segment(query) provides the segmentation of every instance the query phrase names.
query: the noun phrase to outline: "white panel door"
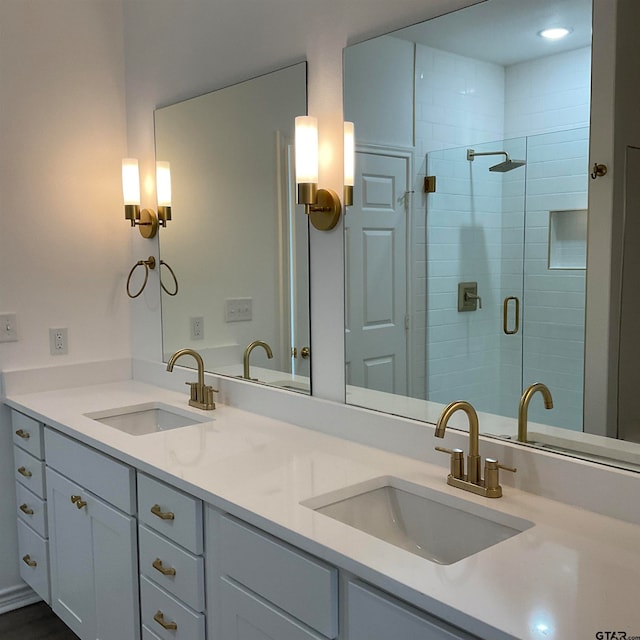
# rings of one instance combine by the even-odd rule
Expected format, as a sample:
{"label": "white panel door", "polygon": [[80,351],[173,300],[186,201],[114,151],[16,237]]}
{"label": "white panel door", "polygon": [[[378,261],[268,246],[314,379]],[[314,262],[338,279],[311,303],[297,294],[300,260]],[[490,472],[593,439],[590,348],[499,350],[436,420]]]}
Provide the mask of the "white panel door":
{"label": "white panel door", "polygon": [[407,216],[406,204],[408,158],[358,151],[356,162],[357,171],[353,207],[347,209],[345,217],[346,362],[347,366],[347,384],[399,394],[407,394]]}

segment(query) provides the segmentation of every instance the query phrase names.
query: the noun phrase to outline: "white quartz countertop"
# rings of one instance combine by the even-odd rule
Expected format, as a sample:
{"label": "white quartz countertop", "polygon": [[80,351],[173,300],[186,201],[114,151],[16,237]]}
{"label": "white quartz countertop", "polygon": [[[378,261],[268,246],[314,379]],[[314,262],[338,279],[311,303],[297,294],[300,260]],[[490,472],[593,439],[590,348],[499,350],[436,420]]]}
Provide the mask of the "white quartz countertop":
{"label": "white quartz countertop", "polygon": [[[133,381],[9,396],[6,404],[133,466],[166,481],[392,593],[485,639],[504,638],[578,640],[640,636],[640,527],[506,487],[504,497],[493,501],[446,486],[446,469],[222,405],[210,413],[188,408],[186,395]],[[394,476],[534,522],[535,527],[451,565],[438,565],[302,506],[300,501],[382,476]],[[212,418],[205,423],[142,436],[132,436],[83,416],[87,413],[155,401]]]}

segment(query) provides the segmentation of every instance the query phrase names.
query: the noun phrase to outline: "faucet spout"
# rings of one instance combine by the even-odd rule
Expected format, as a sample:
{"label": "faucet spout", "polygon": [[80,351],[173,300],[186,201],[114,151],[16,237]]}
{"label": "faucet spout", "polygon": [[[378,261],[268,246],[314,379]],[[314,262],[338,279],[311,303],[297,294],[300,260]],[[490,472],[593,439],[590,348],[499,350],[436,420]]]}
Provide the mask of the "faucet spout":
{"label": "faucet spout", "polygon": [[436,426],[435,437],[443,438],[448,422],[453,414],[459,410],[464,412],[467,416],[469,424],[469,451],[467,459],[468,463],[468,481],[477,485],[481,480],[479,448],[479,425],[477,413],[472,405],[465,401],[456,401],[451,403],[444,409],[439,417]]}
{"label": "faucet spout", "polygon": [[215,404],[213,401],[213,392],[217,391],[204,383],[204,363],[200,354],[192,349],[186,348],[177,351],[170,357],[167,363],[167,371],[172,372],[176,362],[179,358],[185,355],[191,355],[196,361],[198,378],[196,383],[188,383],[191,388],[191,395],[189,404],[200,409],[209,410],[215,409]]}
{"label": "faucet spout", "polygon": [[528,409],[531,399],[536,392],[540,392],[543,398],[545,409],[549,410],[553,408],[553,401],[551,393],[546,385],[542,383],[536,383],[529,386],[523,393],[519,403],[518,420],[518,434],[517,438],[519,442],[527,443],[527,431]]}
{"label": "faucet spout", "polygon": [[250,356],[252,351],[257,347],[262,347],[265,351],[269,359],[273,359],[273,354],[271,349],[269,345],[265,342],[261,340],[255,340],[249,344],[246,348],[244,352],[243,359],[243,378],[248,380],[252,379],[250,375]]}

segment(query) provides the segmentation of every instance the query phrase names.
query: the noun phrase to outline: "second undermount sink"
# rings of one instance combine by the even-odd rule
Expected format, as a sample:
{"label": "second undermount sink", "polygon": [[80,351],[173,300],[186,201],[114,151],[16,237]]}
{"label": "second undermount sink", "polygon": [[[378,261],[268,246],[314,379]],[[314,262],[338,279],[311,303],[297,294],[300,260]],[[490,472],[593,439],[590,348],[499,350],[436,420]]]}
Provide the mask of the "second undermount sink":
{"label": "second undermount sink", "polygon": [[304,501],[302,504],[316,511],[438,564],[451,564],[514,536],[532,527],[534,523],[487,507],[393,477],[386,476]]}
{"label": "second undermount sink", "polygon": [[138,436],[192,425],[208,421],[212,419],[160,403],[155,402],[117,408],[85,414],[85,416],[101,423],[112,427],[131,435]]}

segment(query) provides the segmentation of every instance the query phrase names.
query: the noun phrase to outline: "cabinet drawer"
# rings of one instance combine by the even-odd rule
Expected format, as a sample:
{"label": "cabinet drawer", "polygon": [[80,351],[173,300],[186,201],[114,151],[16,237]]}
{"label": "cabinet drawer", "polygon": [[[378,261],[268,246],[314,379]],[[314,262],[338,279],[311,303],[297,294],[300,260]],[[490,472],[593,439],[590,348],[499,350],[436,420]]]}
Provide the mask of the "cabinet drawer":
{"label": "cabinet drawer", "polygon": [[220,526],[220,560],[222,571],[267,600],[329,638],[336,638],[338,633],[337,570],[320,561],[228,516],[222,516]]}
{"label": "cabinet drawer", "polygon": [[202,502],[193,497],[148,476],[138,473],[138,517],[140,521],[171,539],[195,554],[202,554],[203,548]]}
{"label": "cabinet drawer", "polygon": [[357,582],[350,582],[348,586],[348,607],[347,620],[349,640],[386,640],[390,638],[401,638],[405,640],[423,640],[427,637],[431,640],[478,640],[480,639],[450,625],[445,622],[413,608],[383,593]]}
{"label": "cabinet drawer", "polygon": [[[141,609],[142,623],[161,639],[168,640],[205,640],[205,616],[192,610],[143,576],[140,579]],[[176,625],[175,629],[166,629],[163,625],[172,625]]]}
{"label": "cabinet drawer", "polygon": [[[220,608],[221,622],[220,620],[221,636],[227,640],[247,640],[257,638],[273,638],[279,640],[325,640],[322,636],[305,627],[255,595],[246,591],[239,586],[224,578],[221,581],[220,597],[221,601]],[[398,638],[402,636],[391,636]]]}
{"label": "cabinet drawer", "polygon": [[39,497],[44,498],[46,494],[45,485],[44,462],[40,461],[16,446],[14,446],[14,459],[15,477],[18,482],[29,489]]}
{"label": "cabinet drawer", "polygon": [[14,410],[12,410],[12,420],[13,442],[18,446],[27,451],[32,455],[40,460],[44,459],[43,432],[43,425],[36,420]]}
{"label": "cabinet drawer", "polygon": [[21,483],[16,483],[17,516],[23,521],[36,531],[43,538],[47,538],[47,526],[46,501],[40,498],[27,489]]}
{"label": "cabinet drawer", "polygon": [[61,434],[49,428],[45,428],[46,461],[48,466],[54,468],[60,473],[131,516],[135,514],[135,476],[132,468],[91,448]]}
{"label": "cabinet drawer", "polygon": [[149,629],[144,625],[142,625],[142,640],[161,640],[154,632]]}
{"label": "cabinet drawer", "polygon": [[[152,580],[196,610],[201,612],[205,610],[204,585],[204,558],[192,554],[144,526],[139,525],[139,545],[140,573]],[[174,571],[175,575],[170,575],[170,571]]]}
{"label": "cabinet drawer", "polygon": [[21,521],[18,521],[18,530],[19,570],[22,578],[45,602],[50,603],[48,542]]}

